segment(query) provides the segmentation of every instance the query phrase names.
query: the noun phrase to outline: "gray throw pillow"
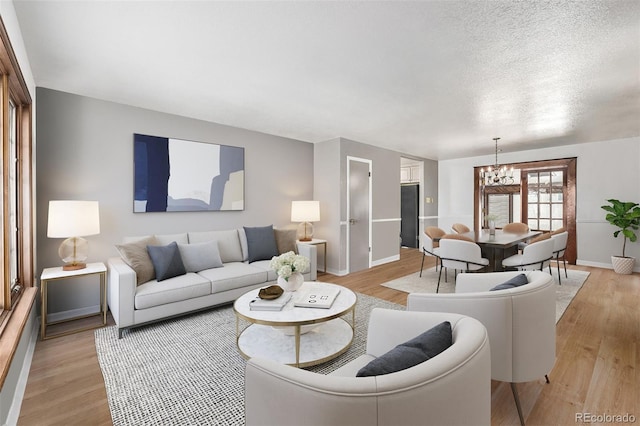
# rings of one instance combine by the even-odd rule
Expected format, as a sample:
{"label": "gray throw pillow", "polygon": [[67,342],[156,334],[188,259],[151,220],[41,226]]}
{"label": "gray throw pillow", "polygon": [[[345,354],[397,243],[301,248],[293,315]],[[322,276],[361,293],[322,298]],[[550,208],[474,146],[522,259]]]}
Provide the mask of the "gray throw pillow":
{"label": "gray throw pillow", "polygon": [[248,258],[249,263],[260,260],[270,260],[275,256],[279,255],[274,232],[272,224],[268,226],[260,227],[244,227],[245,233],[247,238]]}
{"label": "gray throw pillow", "polygon": [[222,267],[223,265],[220,255],[217,241],[208,241],[208,242],[188,244],[178,244],[179,251],[185,268],[187,272],[198,272],[206,269]]}
{"label": "gray throw pillow", "polygon": [[176,241],[164,246],[146,246],[153,265],[157,281],[165,280],[177,276],[186,274],[186,270],[183,263]]}
{"label": "gray throw pillow", "polygon": [[501,284],[497,285],[488,291],[495,291],[499,290],[508,289],[521,286],[521,285],[528,284],[528,280],[525,274],[520,274],[508,280]]}
{"label": "gray throw pillow", "polygon": [[437,325],[414,338],[397,346],[390,351],[373,360],[363,367],[358,371],[356,377],[362,377],[383,375],[403,370],[415,366],[432,358],[444,351],[452,345],[452,331],[450,322],[446,321]]}
{"label": "gray throw pillow", "polygon": [[141,239],[123,244],[117,245],[115,246],[124,261],[128,265],[136,272],[136,284],[139,285],[149,281],[155,278],[155,274],[154,267],[147,250],[147,246],[157,244],[157,241],[154,236],[150,236]]}

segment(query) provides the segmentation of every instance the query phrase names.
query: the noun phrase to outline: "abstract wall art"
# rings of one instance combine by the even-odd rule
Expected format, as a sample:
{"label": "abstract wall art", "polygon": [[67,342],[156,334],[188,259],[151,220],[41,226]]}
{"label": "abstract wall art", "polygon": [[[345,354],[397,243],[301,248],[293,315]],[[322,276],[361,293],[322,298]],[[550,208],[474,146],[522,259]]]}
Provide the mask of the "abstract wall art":
{"label": "abstract wall art", "polygon": [[134,212],[205,211],[244,210],[244,148],[170,138],[138,134],[134,134]]}

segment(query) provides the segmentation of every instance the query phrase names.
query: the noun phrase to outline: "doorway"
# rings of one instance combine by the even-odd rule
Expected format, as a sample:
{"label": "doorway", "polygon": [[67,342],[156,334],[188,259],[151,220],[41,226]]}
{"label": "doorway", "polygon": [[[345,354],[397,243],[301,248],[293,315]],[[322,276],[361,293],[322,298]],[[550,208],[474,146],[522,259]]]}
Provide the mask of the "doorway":
{"label": "doorway", "polygon": [[371,262],[371,168],[372,164],[371,160],[352,157],[347,157],[347,186],[348,190],[347,199],[347,264],[349,273],[370,268]]}

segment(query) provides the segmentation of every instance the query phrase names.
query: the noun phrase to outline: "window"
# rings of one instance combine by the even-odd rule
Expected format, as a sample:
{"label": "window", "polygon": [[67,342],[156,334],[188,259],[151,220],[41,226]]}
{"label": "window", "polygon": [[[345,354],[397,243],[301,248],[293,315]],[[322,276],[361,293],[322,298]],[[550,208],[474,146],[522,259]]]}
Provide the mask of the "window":
{"label": "window", "polygon": [[26,287],[31,287],[33,280],[32,185],[31,122],[31,98],[13,51],[4,26],[0,23],[0,141],[2,152],[0,167],[2,171],[3,194],[0,204],[0,225],[4,237],[0,241],[0,249],[2,256],[0,263],[0,275],[3,279],[0,294],[0,311],[5,321]]}
{"label": "window", "polygon": [[527,202],[528,212],[527,216],[529,228],[533,230],[548,231],[556,230],[564,226],[564,188],[565,186],[563,170],[529,171],[527,177],[527,188],[528,192],[527,197]]}

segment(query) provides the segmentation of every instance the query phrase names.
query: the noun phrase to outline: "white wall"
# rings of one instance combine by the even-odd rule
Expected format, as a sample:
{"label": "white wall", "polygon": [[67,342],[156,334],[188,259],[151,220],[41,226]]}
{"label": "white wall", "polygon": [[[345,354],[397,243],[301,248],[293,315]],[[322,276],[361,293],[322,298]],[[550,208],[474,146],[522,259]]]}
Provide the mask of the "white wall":
{"label": "white wall", "polygon": [[[610,267],[610,255],[621,255],[622,239],[613,238],[614,227],[604,220],[605,211],[600,208],[608,199],[613,198],[640,203],[640,137],[616,140],[572,145],[510,153],[500,153],[499,158],[500,163],[509,163],[577,157],[576,195],[577,257],[579,264],[603,267]],[[439,226],[444,229],[449,229],[454,222],[473,224],[473,198],[474,194],[473,179],[474,167],[493,164],[495,158],[491,155],[444,161],[439,162]],[[626,255],[640,258],[640,243],[627,243]]]}

